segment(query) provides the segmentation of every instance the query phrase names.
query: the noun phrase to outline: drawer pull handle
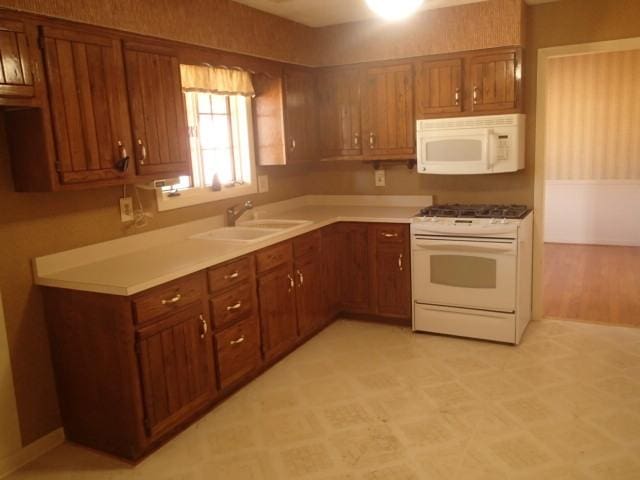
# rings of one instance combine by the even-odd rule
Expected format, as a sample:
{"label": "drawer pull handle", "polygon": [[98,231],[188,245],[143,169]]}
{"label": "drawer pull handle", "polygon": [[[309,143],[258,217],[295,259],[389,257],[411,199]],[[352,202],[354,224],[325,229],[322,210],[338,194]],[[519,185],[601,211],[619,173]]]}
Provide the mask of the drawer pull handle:
{"label": "drawer pull handle", "polygon": [[200,338],[203,339],[205,338],[207,333],[208,333],[208,325],[203,315],[200,315],[199,317],[201,321],[202,328],[201,331]]}
{"label": "drawer pull handle", "polygon": [[304,283],[304,277],[303,273],[299,270],[296,271],[296,272],[299,278],[299,287],[303,287]]}
{"label": "drawer pull handle", "polygon": [[235,340],[229,341],[230,345],[235,345],[243,343],[245,341],[245,337],[243,334],[242,336]]}
{"label": "drawer pull handle", "polygon": [[243,302],[239,301],[233,305],[227,306],[226,309],[228,312],[238,310],[242,307],[242,303]]}
{"label": "drawer pull handle", "polygon": [[381,235],[386,238],[397,238],[399,236],[398,233],[391,233],[383,232]]}
{"label": "drawer pull handle", "polygon": [[182,295],[179,293],[175,293],[177,294],[173,297],[169,299],[164,299],[161,301],[162,305],[172,305],[177,303],[182,299]]}
{"label": "drawer pull handle", "polygon": [[235,279],[239,277],[239,273],[240,272],[236,271],[232,273],[224,276],[225,281],[226,280],[230,280]]}
{"label": "drawer pull handle", "polygon": [[404,271],[403,259],[404,255],[401,253],[398,258],[398,267],[400,271]]}

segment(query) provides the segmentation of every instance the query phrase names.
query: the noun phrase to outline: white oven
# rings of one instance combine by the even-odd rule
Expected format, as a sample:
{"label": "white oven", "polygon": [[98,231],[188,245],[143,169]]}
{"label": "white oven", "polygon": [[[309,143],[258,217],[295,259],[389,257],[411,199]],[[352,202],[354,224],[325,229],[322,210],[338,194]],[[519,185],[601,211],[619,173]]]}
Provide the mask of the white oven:
{"label": "white oven", "polygon": [[416,218],[411,228],[413,320],[413,330],[487,339],[517,344],[530,318],[531,228],[531,214],[524,219],[513,219]]}
{"label": "white oven", "polygon": [[512,114],[508,115],[493,115],[477,117],[464,117],[441,119],[417,120],[417,172],[429,174],[482,174],[512,172],[524,168],[524,146],[525,116],[521,114]]}
{"label": "white oven", "polygon": [[517,243],[514,238],[487,238],[429,235],[415,234],[413,244],[415,302],[443,306],[453,306],[510,313],[515,312],[515,286]]}

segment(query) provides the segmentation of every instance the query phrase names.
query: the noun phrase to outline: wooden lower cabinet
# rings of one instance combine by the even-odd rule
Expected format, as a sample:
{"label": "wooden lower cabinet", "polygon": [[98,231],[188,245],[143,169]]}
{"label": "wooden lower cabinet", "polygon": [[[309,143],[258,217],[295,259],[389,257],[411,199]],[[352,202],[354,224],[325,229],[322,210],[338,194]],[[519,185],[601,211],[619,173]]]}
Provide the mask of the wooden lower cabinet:
{"label": "wooden lower cabinet", "polygon": [[324,297],[322,293],[324,287],[323,285],[322,264],[321,259],[317,256],[311,255],[296,261],[295,267],[296,285],[296,301],[299,332],[300,336],[304,337],[318,330],[325,325],[328,314]]}
{"label": "wooden lower cabinet", "polygon": [[220,332],[215,335],[215,345],[218,361],[219,383],[221,389],[226,389],[235,385],[260,367],[262,360],[261,350],[260,327],[257,316],[238,323]]}
{"label": "wooden lower cabinet", "polygon": [[216,394],[216,384],[213,349],[208,316],[201,303],[197,303],[192,306],[138,331],[136,347],[139,363],[145,408],[145,427],[150,438],[156,438],[177,425],[196,410],[210,402]]}
{"label": "wooden lower cabinet", "polygon": [[340,290],[342,309],[352,313],[368,313],[370,309],[370,261],[368,227],[367,223],[343,223],[338,226],[339,232],[342,237],[340,255],[341,259],[340,270]]}
{"label": "wooden lower cabinet", "polygon": [[259,308],[261,321],[263,348],[265,359],[271,359],[285,352],[296,343],[298,336],[297,317],[296,312],[295,283],[291,261],[278,266],[258,278],[258,288]]}
{"label": "wooden lower cabinet", "polygon": [[341,279],[344,238],[343,230],[338,225],[333,224],[322,229],[321,233],[323,277],[323,286],[322,290],[328,319],[332,319],[342,310]]}

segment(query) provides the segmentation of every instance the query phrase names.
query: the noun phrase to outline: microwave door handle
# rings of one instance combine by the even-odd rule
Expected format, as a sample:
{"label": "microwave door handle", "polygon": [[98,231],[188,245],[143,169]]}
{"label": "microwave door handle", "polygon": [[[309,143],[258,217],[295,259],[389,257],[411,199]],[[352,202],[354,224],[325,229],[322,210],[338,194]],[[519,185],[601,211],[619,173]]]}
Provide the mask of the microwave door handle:
{"label": "microwave door handle", "polygon": [[487,171],[490,171],[492,167],[491,154],[491,139],[493,135],[493,130],[491,129],[487,129],[485,139],[485,149],[486,167]]}

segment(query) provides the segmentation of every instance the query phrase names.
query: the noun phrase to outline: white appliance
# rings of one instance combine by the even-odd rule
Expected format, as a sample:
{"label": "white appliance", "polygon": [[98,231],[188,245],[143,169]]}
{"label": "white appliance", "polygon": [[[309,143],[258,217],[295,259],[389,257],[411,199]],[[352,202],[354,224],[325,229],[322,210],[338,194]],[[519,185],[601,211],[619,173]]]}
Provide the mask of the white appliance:
{"label": "white appliance", "polygon": [[483,174],[513,172],[525,168],[525,114],[520,114],[417,120],[417,172],[427,174]]}
{"label": "white appliance", "polygon": [[476,338],[518,344],[531,316],[532,230],[532,214],[524,207],[520,218],[481,217],[475,218],[457,216],[443,217],[424,215],[414,218],[411,227],[413,319],[413,330]]}

